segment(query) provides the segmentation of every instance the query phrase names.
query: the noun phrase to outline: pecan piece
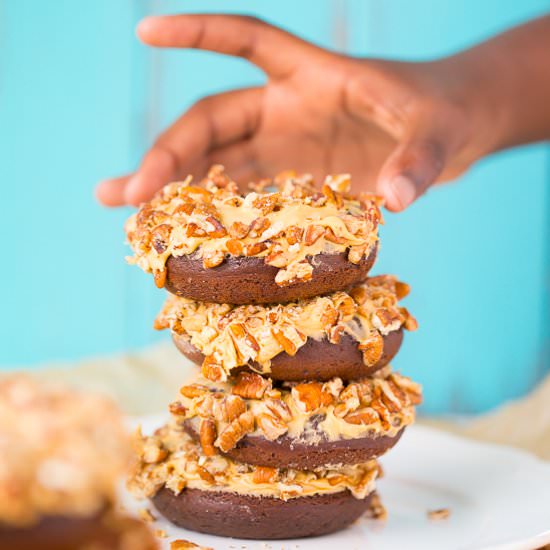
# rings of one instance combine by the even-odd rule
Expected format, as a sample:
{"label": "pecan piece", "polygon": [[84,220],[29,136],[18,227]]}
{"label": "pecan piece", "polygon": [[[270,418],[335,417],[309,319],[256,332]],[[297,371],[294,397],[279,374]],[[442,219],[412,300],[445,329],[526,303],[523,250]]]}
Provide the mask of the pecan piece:
{"label": "pecan piece", "polygon": [[333,190],[330,186],[325,183],[322,187],[321,191],[326,198],[328,202],[334,204],[337,208],[341,208],[343,205],[343,199],[342,194],[337,191]]}
{"label": "pecan piece", "polygon": [[253,475],[253,483],[272,483],[278,480],[278,469],[269,467],[259,466],[255,468]]}
{"label": "pecan piece", "polygon": [[265,217],[261,217],[256,219],[251,222],[249,231],[248,236],[252,238],[260,238],[264,231],[265,231],[269,228],[271,224],[269,220]]}
{"label": "pecan piece", "polygon": [[186,385],[180,388],[180,393],[185,397],[192,399],[197,397],[201,397],[209,393],[207,387],[202,385],[196,384],[192,384],[190,385]]}
{"label": "pecan piece", "polygon": [[303,235],[303,229],[297,226],[291,226],[286,229],[285,236],[287,241],[289,245],[293,245],[298,243],[302,241]]}
{"label": "pecan piece", "polygon": [[214,484],[215,483],[215,479],[213,475],[205,468],[199,465],[196,465],[196,471],[200,478],[210,484]]}
{"label": "pecan piece", "polygon": [[377,332],[372,332],[367,340],[360,343],[358,347],[363,353],[363,362],[368,366],[373,366],[380,360],[383,354],[384,346],[384,338]]}
{"label": "pecan piece", "polygon": [[159,288],[163,288],[165,284],[166,278],[167,272],[166,274],[166,269],[161,269],[163,270],[155,270],[153,273],[155,285]]}
{"label": "pecan piece", "polygon": [[161,254],[166,251],[172,230],[172,226],[168,224],[162,224],[154,228],[152,232],[152,243],[153,247],[158,254]]}
{"label": "pecan piece", "polygon": [[266,391],[271,388],[271,380],[264,378],[258,374],[249,372],[241,372],[238,376],[235,384],[232,389],[233,394],[246,399],[261,399]]}
{"label": "pecan piece", "polygon": [[243,251],[243,246],[242,242],[238,240],[233,238],[226,241],[226,247],[229,253],[235,256],[239,256],[242,255]]}
{"label": "pecan piece", "polygon": [[331,327],[335,325],[338,319],[338,312],[333,306],[329,304],[324,310],[321,316],[321,322],[325,331],[328,331]]}
{"label": "pecan piece", "polygon": [[231,422],[245,412],[246,412],[246,403],[241,397],[234,395],[226,395],[225,397],[214,401],[211,408],[213,417],[218,420],[225,422]]}
{"label": "pecan piece", "polygon": [[279,205],[281,197],[279,193],[269,193],[271,194],[260,195],[254,199],[253,203],[253,207],[261,210],[263,215],[265,216],[271,212]]}
{"label": "pecan piece", "polygon": [[237,239],[241,239],[245,238],[248,234],[249,230],[249,225],[238,221],[236,221],[230,226],[229,231],[230,236]]}
{"label": "pecan piece", "polygon": [[235,447],[238,442],[246,435],[254,430],[254,417],[252,411],[247,411],[234,420],[221,432],[216,440],[215,445],[220,448],[223,452],[227,452]]}
{"label": "pecan piece", "polygon": [[225,259],[225,255],[223,251],[219,250],[210,251],[206,252],[203,256],[203,268],[212,268],[217,266],[221,264]]}
{"label": "pecan piece", "polygon": [[371,409],[367,408],[355,411],[348,414],[344,417],[345,422],[356,425],[369,425],[377,423],[379,421],[379,417],[377,413]]}
{"label": "pecan piece", "polygon": [[199,436],[200,442],[203,452],[207,456],[213,456],[217,453],[214,446],[214,442],[216,438],[216,427],[215,423],[211,420],[207,419],[202,419],[200,423]]}
{"label": "pecan piece", "polygon": [[295,343],[290,340],[281,330],[277,329],[272,329],[271,332],[274,337],[288,355],[293,356],[297,353],[298,348]]}
{"label": "pecan piece", "polygon": [[330,405],[333,401],[333,396],[328,392],[323,390],[321,383],[315,382],[304,383],[298,384],[291,389],[291,394],[295,401],[298,408],[304,412],[313,412],[324,406]]}
{"label": "pecan piece", "polygon": [[221,365],[217,363],[213,356],[207,356],[204,360],[201,369],[203,376],[208,379],[215,382],[224,381],[227,379],[227,374]]}
{"label": "pecan piece", "polygon": [[323,226],[317,225],[312,224],[307,227],[304,237],[303,241],[305,245],[310,246],[314,244],[317,240],[323,236],[325,232],[325,228]]}
{"label": "pecan piece", "polygon": [[200,226],[193,222],[191,222],[187,225],[186,232],[186,236],[189,237],[202,237],[206,236],[206,231],[200,227]]}
{"label": "pecan piece", "polygon": [[254,256],[259,254],[267,249],[267,244],[263,242],[256,242],[258,243],[253,243],[249,244],[244,247],[244,255],[247,256]]}
{"label": "pecan piece", "polygon": [[257,419],[258,426],[264,435],[268,440],[273,441],[288,431],[288,427],[280,420],[273,416],[265,413],[263,413],[258,415]]}
{"label": "pecan piece", "polygon": [[213,230],[208,230],[207,232],[210,237],[216,238],[220,238],[226,236],[227,232],[220,220],[213,216],[209,216],[206,218],[206,222],[213,227]]}
{"label": "pecan piece", "polygon": [[367,251],[368,245],[358,245],[350,247],[348,254],[348,259],[351,263],[358,264],[361,260]]}
{"label": "pecan piece", "polygon": [[334,232],[332,228],[328,227],[325,228],[324,236],[326,240],[332,242],[336,244],[342,244],[346,242],[346,238],[345,237],[337,236]]}

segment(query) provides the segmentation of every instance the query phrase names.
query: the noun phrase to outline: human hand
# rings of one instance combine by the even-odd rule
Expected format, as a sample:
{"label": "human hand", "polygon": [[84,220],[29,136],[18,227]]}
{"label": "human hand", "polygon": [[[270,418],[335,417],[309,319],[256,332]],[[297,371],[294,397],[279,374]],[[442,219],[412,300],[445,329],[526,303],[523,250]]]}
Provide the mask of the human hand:
{"label": "human hand", "polygon": [[105,205],[137,204],[148,199],[166,183],[183,178],[188,174],[203,175],[212,163],[223,164],[234,179],[246,181],[274,174],[289,167],[319,178],[329,173],[351,173],[355,191],[366,190],[376,191],[385,198],[387,208],[395,212],[406,208],[433,183],[455,178],[479,158],[494,149],[498,116],[488,125],[487,120],[492,113],[491,104],[480,107],[472,65],[459,56],[433,62],[413,63],[354,58],[327,51],[256,19],[230,15],[177,15],[145,18],[138,27],[138,36],[147,44],[158,47],[197,48],[245,58],[263,70],[268,77],[265,86],[226,92],[201,99],[158,137],[135,173],[102,182],[97,189],[98,198]]}

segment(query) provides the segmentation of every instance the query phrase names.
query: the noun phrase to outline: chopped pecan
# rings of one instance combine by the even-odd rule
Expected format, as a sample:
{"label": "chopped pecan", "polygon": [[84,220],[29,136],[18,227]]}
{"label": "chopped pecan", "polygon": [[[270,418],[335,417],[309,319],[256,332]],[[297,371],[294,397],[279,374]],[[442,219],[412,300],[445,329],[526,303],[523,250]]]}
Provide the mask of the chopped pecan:
{"label": "chopped pecan", "polygon": [[333,190],[330,186],[325,183],[322,187],[321,191],[326,198],[328,202],[334,204],[337,208],[341,208],[343,204],[343,199],[342,194],[337,191]]}
{"label": "chopped pecan", "polygon": [[186,385],[180,388],[180,392],[183,396],[191,399],[193,398],[200,397],[208,393],[208,388],[205,386],[197,384],[193,384],[189,385]]}
{"label": "chopped pecan", "polygon": [[264,402],[267,409],[275,416],[280,420],[284,422],[289,422],[292,418],[292,414],[287,404],[278,397],[274,397],[265,400]]}
{"label": "chopped pecan", "polygon": [[236,239],[230,239],[226,241],[226,247],[229,253],[235,256],[239,256],[242,255],[244,246],[243,246],[242,242]]}
{"label": "chopped pecan", "polygon": [[279,437],[284,434],[288,431],[288,426],[281,421],[277,418],[271,415],[264,413],[262,413],[257,416],[256,420],[259,428],[267,439],[271,441],[275,440]]}
{"label": "chopped pecan", "polygon": [[226,395],[221,399],[215,401],[212,407],[212,415],[218,420],[225,422],[231,422],[245,412],[246,412],[246,402],[239,396],[229,394],[231,395]]}
{"label": "chopped pecan", "polygon": [[298,243],[302,241],[303,235],[303,229],[297,226],[291,226],[286,229],[285,236],[287,241],[289,245],[293,245]]}
{"label": "chopped pecan", "polygon": [[159,288],[163,288],[165,284],[166,278],[167,272],[166,274],[166,269],[161,269],[163,270],[155,270],[153,273],[155,285]]}
{"label": "chopped pecan", "polygon": [[336,244],[342,244],[346,242],[346,238],[341,236],[337,236],[334,232],[332,228],[328,227],[326,227],[324,233],[324,238],[328,241],[332,242]]}
{"label": "chopped pecan", "polygon": [[225,255],[223,251],[219,250],[215,250],[211,251],[203,253],[203,268],[212,268],[217,266],[221,264],[225,259]]}
{"label": "chopped pecan", "polygon": [[167,450],[163,447],[161,442],[155,439],[151,438],[147,438],[141,450],[141,459],[144,463],[149,464],[155,464],[163,461],[168,455]]}
{"label": "chopped pecan", "polygon": [[271,224],[269,220],[265,217],[261,217],[256,219],[251,222],[248,236],[252,238],[260,238],[264,231],[265,231],[269,228]]}
{"label": "chopped pecan", "polygon": [[243,250],[245,256],[254,256],[264,251],[268,248],[266,243],[264,242],[258,242],[254,243],[251,243],[245,246]]}
{"label": "chopped pecan", "polygon": [[288,338],[281,330],[275,328],[270,330],[274,337],[288,355],[293,356],[297,353],[298,348],[295,343]]}
{"label": "chopped pecan", "polygon": [[332,326],[336,324],[339,315],[337,310],[333,306],[329,304],[323,311],[321,315],[321,322],[325,331],[329,331]]}
{"label": "chopped pecan", "polygon": [[351,320],[355,315],[357,311],[357,307],[352,297],[344,294],[338,299],[337,309],[340,314],[342,320],[347,321]]}
{"label": "chopped pecan", "polygon": [[220,220],[213,216],[208,216],[205,221],[214,228],[211,230],[207,230],[208,235],[213,238],[220,238],[226,236],[227,232]]}
{"label": "chopped pecan", "polygon": [[278,475],[278,469],[269,467],[257,466],[254,471],[253,476],[253,483],[273,483],[277,481]]}
{"label": "chopped pecan", "polygon": [[313,412],[324,406],[330,405],[333,401],[333,396],[328,392],[323,390],[321,383],[315,382],[296,384],[292,389],[291,393],[299,409],[305,412]]}
{"label": "chopped pecan", "polygon": [[187,408],[180,402],[172,402],[169,406],[169,412],[174,415],[179,416],[185,416],[187,413]]}
{"label": "chopped pecan", "polygon": [[153,247],[158,254],[161,254],[166,251],[169,241],[172,230],[172,226],[168,224],[161,224],[153,229],[152,234],[152,243]]}
{"label": "chopped pecan", "polygon": [[341,336],[344,330],[344,326],[342,325],[336,325],[332,327],[331,327],[328,332],[327,334],[329,342],[330,342],[334,344],[338,344],[340,342]]}
{"label": "chopped pecan", "polygon": [[350,174],[339,174],[337,175],[330,175],[325,178],[325,184],[331,189],[340,193],[346,193],[350,191],[351,185],[351,178]]}
{"label": "chopped pecan", "polygon": [[245,325],[241,323],[233,323],[229,325],[229,329],[237,343],[243,342],[250,348],[255,352],[260,352],[260,347],[253,335],[249,333]]}
{"label": "chopped pecan", "polygon": [[379,416],[374,410],[367,408],[352,412],[348,414],[344,417],[345,422],[352,424],[359,425],[370,425],[379,422]]}
{"label": "chopped pecan", "polygon": [[236,446],[237,443],[246,435],[254,430],[254,416],[251,411],[247,411],[231,422],[219,435],[215,443],[216,446],[220,448],[223,452],[227,452]]}
{"label": "chopped pecan", "polygon": [[271,388],[271,381],[255,373],[245,371],[240,373],[239,374],[235,383],[232,389],[232,393],[246,399],[261,399],[266,391]]}
{"label": "chopped pecan", "polygon": [[195,466],[197,473],[202,480],[205,481],[210,484],[214,484],[215,483],[215,479],[213,475],[205,468],[199,465]]}
{"label": "chopped pecan", "polygon": [[253,203],[253,207],[261,210],[263,215],[265,216],[271,212],[277,207],[280,202],[281,198],[279,193],[269,193],[271,194],[260,195],[254,199]]}
{"label": "chopped pecan", "polygon": [[397,296],[398,299],[400,300],[406,297],[410,292],[410,286],[406,283],[400,281],[396,281],[395,284],[395,292]]}
{"label": "chopped pecan", "polygon": [[351,263],[358,264],[362,259],[367,251],[368,245],[358,245],[350,247],[348,254],[348,259]]}
{"label": "chopped pecan", "polygon": [[404,325],[403,325],[406,330],[413,331],[417,330],[418,326],[418,323],[416,319],[409,312],[406,308],[402,307],[400,310],[401,315],[405,318]]}
{"label": "chopped pecan", "polygon": [[363,361],[368,366],[373,366],[381,359],[384,349],[384,338],[377,332],[373,331],[368,338],[360,343],[358,347],[363,353]]}
{"label": "chopped pecan", "polygon": [[201,369],[203,376],[208,379],[215,382],[224,381],[227,379],[227,374],[221,365],[217,363],[213,356],[207,356],[204,360]]}
{"label": "chopped pecan", "polygon": [[230,226],[229,231],[230,236],[237,239],[241,239],[245,238],[248,234],[250,228],[249,225],[238,221],[236,221]]}
{"label": "chopped pecan", "polygon": [[205,237],[206,235],[206,231],[200,227],[200,226],[193,222],[191,222],[187,225],[186,232],[186,236],[189,237]]}
{"label": "chopped pecan", "polygon": [[214,442],[216,438],[216,427],[215,423],[211,420],[207,419],[202,419],[200,423],[199,437],[201,446],[204,454],[207,456],[213,456],[217,453],[214,446]]}
{"label": "chopped pecan", "polygon": [[318,225],[311,224],[313,225],[309,225],[305,231],[305,233],[303,241],[305,245],[310,246],[314,244],[317,240],[323,236],[325,232],[325,227]]}

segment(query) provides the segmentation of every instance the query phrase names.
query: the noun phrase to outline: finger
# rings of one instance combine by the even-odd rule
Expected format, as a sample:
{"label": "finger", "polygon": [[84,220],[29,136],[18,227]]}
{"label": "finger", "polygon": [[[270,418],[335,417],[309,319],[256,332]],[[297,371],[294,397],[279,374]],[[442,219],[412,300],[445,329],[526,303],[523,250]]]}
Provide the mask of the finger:
{"label": "finger", "polygon": [[151,149],[145,156],[139,169],[128,183],[125,192],[126,203],[137,205],[151,198],[153,194],[165,184],[187,175],[186,170],[204,161],[205,157],[213,150],[239,140],[247,138],[254,133],[259,123],[262,93],[262,88],[251,88],[224,93],[203,99],[190,108],[180,119],[162,134]]}
{"label": "finger", "polygon": [[386,207],[392,211],[400,211],[406,208],[421,195],[435,182],[445,167],[446,159],[448,155],[448,146],[444,140],[435,135],[425,134],[418,134],[398,146],[387,160],[382,168],[377,184],[377,191],[384,196]]}
{"label": "finger", "polygon": [[114,207],[126,204],[125,197],[125,189],[129,180],[131,179],[132,173],[121,177],[113,178],[101,181],[97,186],[95,190],[95,194],[98,201],[105,206]]}
{"label": "finger", "polygon": [[313,52],[319,54],[324,51],[283,30],[251,17],[235,15],[224,15],[188,14],[182,15],[147,17],[140,22],[137,29],[137,34],[142,41],[152,46],[165,47],[190,48],[213,51],[224,54],[245,58],[265,71],[268,75],[276,78],[291,74],[295,67]]}

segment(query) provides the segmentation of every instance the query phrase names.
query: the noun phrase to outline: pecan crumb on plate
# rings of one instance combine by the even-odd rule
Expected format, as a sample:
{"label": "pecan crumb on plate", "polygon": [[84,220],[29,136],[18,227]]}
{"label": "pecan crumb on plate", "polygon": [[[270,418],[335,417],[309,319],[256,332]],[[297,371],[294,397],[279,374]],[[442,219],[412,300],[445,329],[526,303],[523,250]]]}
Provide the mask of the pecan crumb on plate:
{"label": "pecan crumb on plate", "polygon": [[431,520],[436,521],[445,520],[449,518],[451,514],[450,509],[446,508],[440,508],[442,509],[431,510],[427,512],[428,518]]}

